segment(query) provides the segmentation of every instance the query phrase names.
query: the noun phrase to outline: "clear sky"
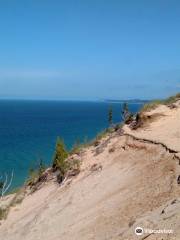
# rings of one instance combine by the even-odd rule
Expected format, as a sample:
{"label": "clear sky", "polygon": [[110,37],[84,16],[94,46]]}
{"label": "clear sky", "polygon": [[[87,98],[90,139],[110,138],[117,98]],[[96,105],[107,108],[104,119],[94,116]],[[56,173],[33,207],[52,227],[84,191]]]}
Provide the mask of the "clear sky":
{"label": "clear sky", "polygon": [[89,100],[106,98],[111,99],[151,98],[164,97],[180,91],[180,0],[170,0],[65,0],[0,0],[0,98],[55,99],[74,99]]}

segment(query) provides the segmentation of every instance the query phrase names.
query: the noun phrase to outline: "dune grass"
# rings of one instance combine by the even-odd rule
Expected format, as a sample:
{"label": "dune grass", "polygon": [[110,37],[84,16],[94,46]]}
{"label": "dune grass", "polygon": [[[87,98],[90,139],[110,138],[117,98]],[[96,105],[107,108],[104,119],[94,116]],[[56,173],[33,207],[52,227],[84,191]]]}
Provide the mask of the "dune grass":
{"label": "dune grass", "polygon": [[160,105],[169,105],[174,103],[178,100],[180,100],[180,93],[177,93],[177,94],[166,99],[159,100],[161,99],[154,100],[146,104],[142,107],[141,112],[144,112],[152,110],[156,108]]}

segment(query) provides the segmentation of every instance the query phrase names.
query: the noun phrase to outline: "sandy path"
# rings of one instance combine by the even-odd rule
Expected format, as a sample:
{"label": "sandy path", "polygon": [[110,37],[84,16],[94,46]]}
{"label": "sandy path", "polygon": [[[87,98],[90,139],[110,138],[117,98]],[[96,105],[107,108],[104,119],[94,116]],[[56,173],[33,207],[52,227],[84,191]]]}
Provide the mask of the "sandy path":
{"label": "sandy path", "polygon": [[170,109],[167,107],[162,105],[156,109],[146,114],[151,115],[152,115],[157,113],[162,115],[148,126],[148,127],[134,131],[130,130],[126,125],[124,129],[127,133],[131,134],[140,138],[143,138],[152,140],[163,143],[169,147],[170,148],[175,150],[176,151],[180,152],[180,107],[177,109]]}

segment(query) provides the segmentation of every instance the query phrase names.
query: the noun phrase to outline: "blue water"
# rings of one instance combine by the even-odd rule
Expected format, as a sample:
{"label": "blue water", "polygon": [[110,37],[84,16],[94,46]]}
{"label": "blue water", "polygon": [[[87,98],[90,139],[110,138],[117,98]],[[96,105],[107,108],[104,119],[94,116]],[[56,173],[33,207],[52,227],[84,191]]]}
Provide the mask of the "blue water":
{"label": "blue water", "polygon": [[[1,100],[0,103],[0,172],[10,172],[13,168],[15,174],[12,188],[18,187],[24,182],[27,177],[29,169],[34,166],[38,159],[42,158],[47,165],[51,164],[53,154],[57,136],[61,136],[69,149],[71,148],[76,140],[83,142],[85,138],[90,140],[94,138],[96,134],[104,129],[108,126],[107,117],[109,103],[103,102],[83,102],[61,101],[19,101]],[[113,122],[121,122],[121,103],[112,103],[114,117]],[[142,106],[139,104],[130,104],[129,106],[131,111],[136,112]]]}

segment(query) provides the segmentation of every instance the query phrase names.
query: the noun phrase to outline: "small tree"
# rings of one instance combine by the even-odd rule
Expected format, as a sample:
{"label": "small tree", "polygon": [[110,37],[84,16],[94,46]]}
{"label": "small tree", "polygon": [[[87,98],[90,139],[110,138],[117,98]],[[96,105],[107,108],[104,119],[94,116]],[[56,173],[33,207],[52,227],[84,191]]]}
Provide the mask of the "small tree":
{"label": "small tree", "polygon": [[113,115],[113,113],[112,106],[109,107],[108,116],[108,120],[110,127],[112,125]]}
{"label": "small tree", "polygon": [[57,141],[56,146],[55,152],[53,160],[53,164],[52,166],[54,170],[59,170],[60,172],[61,177],[64,178],[65,175],[68,169],[68,163],[65,161],[68,156],[68,152],[66,150],[63,140],[58,137]]}
{"label": "small tree", "polygon": [[38,164],[38,175],[41,176],[44,172],[46,168],[45,164],[44,163],[42,158],[40,158]]}
{"label": "small tree", "polygon": [[133,120],[133,114],[129,111],[128,104],[125,102],[122,107],[122,110],[121,115],[124,122],[128,124],[129,123]]}
{"label": "small tree", "polygon": [[125,117],[125,114],[129,113],[128,103],[127,105],[126,101],[125,103],[123,103],[122,109],[122,113]]}

